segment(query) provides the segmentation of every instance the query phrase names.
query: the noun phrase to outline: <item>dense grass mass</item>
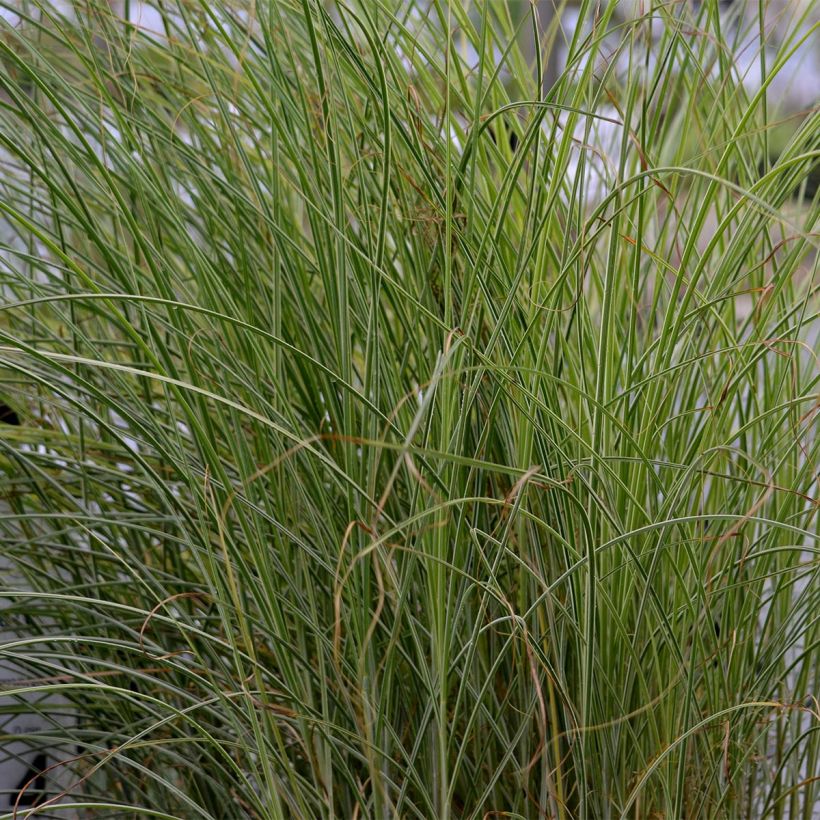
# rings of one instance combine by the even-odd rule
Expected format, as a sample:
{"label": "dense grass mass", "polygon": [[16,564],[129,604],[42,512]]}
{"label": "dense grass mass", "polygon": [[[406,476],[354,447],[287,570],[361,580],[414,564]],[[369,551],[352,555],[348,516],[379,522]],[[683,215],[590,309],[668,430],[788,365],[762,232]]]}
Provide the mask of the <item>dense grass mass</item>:
{"label": "dense grass mass", "polygon": [[[0,26],[0,290],[0,398],[21,423],[0,425],[4,626],[0,658],[21,672],[3,683],[1,711],[26,711],[36,694],[48,722],[21,740],[52,757],[65,802],[38,811],[18,793],[16,817],[303,818],[817,818],[820,789],[818,522],[817,216],[819,110],[785,111],[774,91],[795,52],[819,37],[805,3],[767,24],[767,4],[580,2],[577,25],[563,28],[543,4],[414,0],[156,0],[151,31],[127,8],[96,0],[54,6],[18,0]],[[759,87],[747,85],[735,57],[752,52]]]}

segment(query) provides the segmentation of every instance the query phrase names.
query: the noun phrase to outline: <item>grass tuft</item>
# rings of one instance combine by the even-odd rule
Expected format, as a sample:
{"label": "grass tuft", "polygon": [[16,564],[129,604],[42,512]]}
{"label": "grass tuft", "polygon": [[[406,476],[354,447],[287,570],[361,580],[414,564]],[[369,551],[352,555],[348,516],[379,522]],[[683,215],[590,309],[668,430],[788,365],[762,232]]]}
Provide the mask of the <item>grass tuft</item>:
{"label": "grass tuft", "polygon": [[[194,818],[812,818],[820,806],[818,510],[818,108],[790,111],[780,97],[795,56],[818,41],[810,4],[791,4],[771,28],[769,4],[578,2],[576,24],[562,23],[546,3],[270,0],[43,3],[12,0],[0,25],[0,482],[2,531],[0,750],[10,735],[3,714],[42,713],[6,755],[50,761],[55,816]],[[44,816],[17,794],[0,817]]]}

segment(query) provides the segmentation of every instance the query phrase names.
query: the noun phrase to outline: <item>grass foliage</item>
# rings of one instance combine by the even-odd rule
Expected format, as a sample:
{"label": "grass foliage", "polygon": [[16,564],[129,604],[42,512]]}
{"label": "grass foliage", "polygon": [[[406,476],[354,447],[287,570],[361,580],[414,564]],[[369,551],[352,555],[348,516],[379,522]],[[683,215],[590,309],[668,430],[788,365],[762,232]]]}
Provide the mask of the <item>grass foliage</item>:
{"label": "grass foliage", "polygon": [[[817,196],[809,179],[818,162],[820,111],[786,112],[768,89],[818,31],[793,8],[773,35],[759,5],[580,2],[578,26],[562,29],[541,4],[431,0],[178,0],[157,0],[165,31],[149,32],[114,3],[87,0],[72,7],[14,1],[15,24],[0,23],[0,239],[0,392],[22,423],[2,426],[0,456],[6,616],[27,623],[0,651],[28,673],[3,702],[47,693],[64,715],[30,741],[69,756],[71,804],[49,808],[55,816],[194,818],[809,818],[819,802],[817,537]],[[763,81],[759,91],[745,84],[735,54],[744,42]],[[565,58],[548,89],[538,80],[559,45]]]}

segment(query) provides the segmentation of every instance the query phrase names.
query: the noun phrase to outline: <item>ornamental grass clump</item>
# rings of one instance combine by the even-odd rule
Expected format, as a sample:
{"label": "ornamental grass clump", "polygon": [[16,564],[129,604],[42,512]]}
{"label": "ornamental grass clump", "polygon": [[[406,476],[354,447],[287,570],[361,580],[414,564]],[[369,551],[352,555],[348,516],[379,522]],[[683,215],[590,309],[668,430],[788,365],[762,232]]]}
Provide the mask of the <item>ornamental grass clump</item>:
{"label": "ornamental grass clump", "polygon": [[[0,817],[301,818],[815,818],[820,800],[818,561],[817,180],[820,110],[789,105],[788,85],[819,36],[811,4],[642,3],[510,4],[488,0],[258,0],[38,3],[13,0],[0,21],[0,374],[1,616],[0,730],[0,747],[27,776],[0,784]],[[3,716],[37,714],[11,745]]]}

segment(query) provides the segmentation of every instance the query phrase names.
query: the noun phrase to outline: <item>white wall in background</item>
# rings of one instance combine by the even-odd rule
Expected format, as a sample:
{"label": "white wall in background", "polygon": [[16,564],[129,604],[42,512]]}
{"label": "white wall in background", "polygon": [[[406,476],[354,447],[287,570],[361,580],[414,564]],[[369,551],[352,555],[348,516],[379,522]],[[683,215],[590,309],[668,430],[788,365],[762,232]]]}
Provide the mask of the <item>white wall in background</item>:
{"label": "white wall in background", "polygon": [[[18,794],[30,778],[44,768],[58,764],[72,753],[73,749],[59,748],[47,738],[61,728],[73,724],[68,701],[51,693],[4,694],[14,689],[32,685],[32,680],[44,672],[21,662],[22,657],[43,648],[30,645],[19,645],[20,641],[31,641],[30,627],[26,626],[23,607],[14,607],[14,599],[1,595],[5,591],[25,589],[22,578],[14,569],[10,560],[0,552],[0,736],[12,736],[18,739],[0,743],[0,815],[14,809]],[[69,788],[76,778],[70,768],[59,764],[47,777],[44,784],[50,797]],[[35,815],[41,820],[54,816],[45,809]],[[36,782],[24,795],[34,798]],[[72,814],[62,811],[58,815],[65,820],[71,820]],[[32,804],[20,801],[19,809],[28,808]],[[4,505],[0,510],[0,515],[8,512]]]}

